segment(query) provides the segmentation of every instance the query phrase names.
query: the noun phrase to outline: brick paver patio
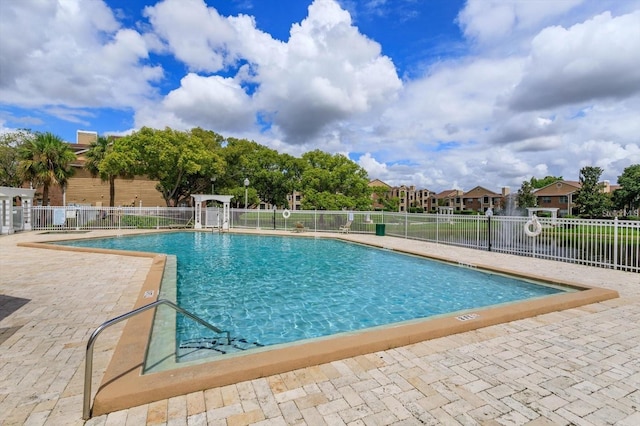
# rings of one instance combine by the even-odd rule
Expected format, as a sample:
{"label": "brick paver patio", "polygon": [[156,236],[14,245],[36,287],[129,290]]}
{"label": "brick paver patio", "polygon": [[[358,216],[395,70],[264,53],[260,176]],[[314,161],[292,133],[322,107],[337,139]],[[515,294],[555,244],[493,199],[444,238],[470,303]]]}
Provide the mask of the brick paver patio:
{"label": "brick paver patio", "polygon": [[[640,425],[640,275],[521,257],[510,256],[385,237],[352,234],[348,237],[361,242],[383,240],[387,247],[403,246],[456,259],[466,263],[483,263],[551,277],[558,277],[618,291],[621,297],[617,299],[339,361],[151,403],[91,419],[86,425],[305,425],[477,424],[488,425]],[[101,235],[104,231],[76,235],[27,233],[0,237],[0,425],[81,425],[85,346],[90,333],[101,323],[132,309],[152,259],[16,247],[17,242]],[[93,383],[96,390],[123,327],[118,325],[104,332],[96,344]]]}

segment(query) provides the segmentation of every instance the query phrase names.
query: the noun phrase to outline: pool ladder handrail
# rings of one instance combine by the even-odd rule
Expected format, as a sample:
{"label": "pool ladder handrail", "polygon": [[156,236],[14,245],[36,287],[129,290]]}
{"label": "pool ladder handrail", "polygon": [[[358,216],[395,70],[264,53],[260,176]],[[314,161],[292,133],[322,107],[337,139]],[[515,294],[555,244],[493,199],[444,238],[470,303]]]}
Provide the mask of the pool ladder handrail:
{"label": "pool ladder handrail", "polygon": [[219,334],[226,334],[227,344],[231,342],[229,331],[224,331],[214,326],[192,313],[182,308],[169,300],[163,299],[158,300],[109,320],[100,325],[92,334],[89,339],[87,344],[85,366],[84,388],[83,399],[83,419],[88,420],[91,416],[91,387],[93,359],[93,349],[95,341],[100,333],[105,329],[119,322],[127,319],[148,310],[164,304],[172,308],[176,311],[184,315]]}

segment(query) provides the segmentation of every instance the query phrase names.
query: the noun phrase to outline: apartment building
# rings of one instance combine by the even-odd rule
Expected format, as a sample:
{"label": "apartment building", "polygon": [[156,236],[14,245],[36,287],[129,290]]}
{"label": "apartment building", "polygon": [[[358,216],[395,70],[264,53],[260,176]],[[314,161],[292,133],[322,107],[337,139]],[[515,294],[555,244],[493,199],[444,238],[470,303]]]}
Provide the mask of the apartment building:
{"label": "apartment building", "polygon": [[293,193],[287,196],[289,210],[302,210],[301,204],[302,198],[302,193],[294,190]]}
{"label": "apartment building", "polygon": [[503,200],[506,195],[508,195],[508,189],[504,187],[501,194],[492,191],[480,186],[476,186],[476,187],[468,191],[463,194],[463,201],[462,210],[472,210],[476,212],[485,212],[490,208],[494,210],[502,208],[503,204]]}
{"label": "apartment building", "polygon": [[576,193],[581,187],[580,181],[569,181],[561,180],[563,181],[558,181],[536,190],[532,193],[536,196],[538,207],[547,208],[558,208],[558,212],[560,216],[571,215],[575,204],[573,200]]}
{"label": "apartment building", "polygon": [[[537,189],[533,193],[536,197],[538,207],[547,208],[558,208],[558,216],[563,216],[575,214],[576,205],[574,200],[577,193],[581,188],[582,184],[578,181],[561,180],[550,184],[544,187]],[[601,182],[604,193],[612,193],[621,187],[618,185],[611,185],[608,180]]]}
{"label": "apartment building", "polygon": [[443,208],[447,208],[447,210],[454,211],[460,211],[464,209],[463,197],[464,193],[462,190],[456,189],[448,189],[436,194],[432,196],[432,209],[429,209],[433,212],[437,212]]}
{"label": "apartment building", "polygon": [[406,212],[415,200],[415,186],[410,186],[403,185],[396,187],[392,187],[390,192],[391,198],[398,198],[399,203],[398,212]]}
{"label": "apartment building", "polygon": [[374,188],[374,193],[373,191],[371,195],[372,201],[372,206],[374,210],[380,210],[384,209],[384,204],[380,201],[381,197],[378,191],[375,191],[376,188],[381,188],[380,192],[384,191],[386,193],[390,193],[391,186],[387,184],[379,179],[376,179],[369,182],[368,185],[370,188]]}
{"label": "apartment building", "polygon": [[433,192],[427,189],[421,189],[416,191],[415,196],[415,202],[416,207],[421,207],[424,212],[429,212],[433,209],[432,202],[432,197]]}

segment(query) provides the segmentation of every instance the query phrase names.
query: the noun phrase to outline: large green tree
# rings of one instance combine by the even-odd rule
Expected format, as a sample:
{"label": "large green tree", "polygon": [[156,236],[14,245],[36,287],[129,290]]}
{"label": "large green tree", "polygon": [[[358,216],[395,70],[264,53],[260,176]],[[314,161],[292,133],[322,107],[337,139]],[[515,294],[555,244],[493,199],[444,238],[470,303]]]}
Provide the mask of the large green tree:
{"label": "large green tree", "polygon": [[517,206],[520,208],[525,209],[529,207],[535,207],[537,204],[537,197],[533,194],[534,187],[530,181],[523,181],[521,187],[517,193]]}
{"label": "large green tree", "polygon": [[632,210],[640,208],[640,164],[632,165],[624,169],[622,174],[618,178],[619,189],[614,192],[614,200],[616,207],[622,210]]}
{"label": "large green tree", "polygon": [[562,181],[564,179],[560,176],[561,177],[550,176],[546,176],[546,177],[539,179],[532,177],[530,180],[531,187],[534,189],[539,189],[549,185],[558,181]]}
{"label": "large green tree", "polygon": [[20,160],[19,151],[21,145],[28,141],[33,139],[34,135],[29,130],[20,130],[16,131],[0,134],[0,186],[13,187],[20,187],[23,182],[22,176],[19,172],[19,164]]}
{"label": "large green tree", "polygon": [[192,193],[207,192],[211,177],[221,175],[224,170],[224,162],[219,153],[219,142],[222,138],[212,132],[196,128],[189,131],[178,131],[167,128],[160,130],[144,127],[139,131],[114,141],[113,147],[105,157],[99,168],[101,172],[118,174],[124,171],[131,175],[145,175],[158,182],[156,187],[168,206],[177,206],[184,202],[189,202]]}
{"label": "large green tree", "polygon": [[[233,195],[236,207],[244,207],[245,189],[247,196],[247,206],[256,205],[259,201],[258,193],[255,187],[260,186],[255,177],[259,167],[259,159],[261,155],[272,157],[271,153],[269,149],[255,142],[246,139],[228,138],[225,145],[222,150],[221,154],[227,166],[226,172],[217,178],[216,183],[222,193]],[[244,183],[247,178],[249,182],[249,186],[245,188]]]}
{"label": "large green tree", "polygon": [[332,155],[318,150],[303,154],[302,159],[306,166],[302,174],[300,185],[304,197],[302,203],[302,209],[337,210],[343,209],[366,210],[371,209],[371,189],[368,185],[368,176],[365,170],[347,157],[340,154]]}
{"label": "large green tree", "polygon": [[54,185],[58,185],[64,190],[66,187],[68,180],[73,174],[72,162],[76,160],[76,156],[72,149],[59,137],[49,132],[44,133],[36,133],[34,138],[26,142],[20,146],[19,153],[20,161],[19,166],[19,170],[23,179],[31,182],[33,187],[43,186],[42,195],[43,205],[48,205],[49,199],[49,188]]}
{"label": "large green tree", "polygon": [[109,183],[109,206],[114,208],[115,202],[115,180],[119,173],[114,174],[105,168],[101,170],[100,167],[111,148],[112,143],[107,137],[101,136],[91,143],[85,155],[85,168],[90,172],[93,177],[100,177],[101,180]]}
{"label": "large green tree", "polygon": [[303,168],[301,161],[287,154],[279,154],[276,150],[265,149],[257,159],[258,166],[255,171],[253,176],[254,184],[258,197],[262,200],[273,205],[280,206],[287,206],[287,196],[291,194],[301,176]]}
{"label": "large green tree", "polygon": [[[226,146],[222,149],[222,154],[228,166],[225,174],[216,180],[216,184],[226,193],[234,196],[236,206],[244,206],[244,199],[245,189],[247,190],[248,206],[253,206],[261,201],[278,206],[287,206],[287,196],[297,188],[305,164],[299,159],[287,154],[281,154],[274,150],[250,140],[229,138]],[[245,178],[249,180],[248,188],[243,187]]]}
{"label": "large green tree", "polygon": [[579,180],[582,187],[576,193],[574,200],[580,216],[591,218],[603,216],[605,212],[609,211],[612,207],[610,198],[608,194],[604,193],[604,184],[599,182],[600,177],[603,173],[603,169],[599,167],[589,166],[581,168]]}

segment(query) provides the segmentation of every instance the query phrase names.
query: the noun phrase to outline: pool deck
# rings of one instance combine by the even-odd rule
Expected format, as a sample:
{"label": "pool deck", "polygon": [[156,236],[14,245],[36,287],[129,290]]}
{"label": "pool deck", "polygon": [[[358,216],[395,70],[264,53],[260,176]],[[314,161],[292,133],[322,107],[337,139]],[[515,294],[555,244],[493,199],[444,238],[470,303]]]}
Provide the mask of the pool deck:
{"label": "pool deck", "polygon": [[[266,377],[175,397],[92,418],[86,425],[241,425],[252,424],[275,425],[381,425],[398,424],[569,425],[640,425],[640,274],[629,273],[374,235],[348,234],[349,240],[455,259],[466,264],[480,264],[616,290],[620,298],[507,323]],[[79,234],[46,234],[32,232],[0,237],[0,425],[81,425],[85,347],[90,334],[100,323],[131,310],[152,265],[151,258],[60,251],[16,246],[20,242],[27,242],[112,235],[117,231],[95,231]],[[124,327],[121,323],[102,333],[94,352],[94,392],[104,373]]]}

